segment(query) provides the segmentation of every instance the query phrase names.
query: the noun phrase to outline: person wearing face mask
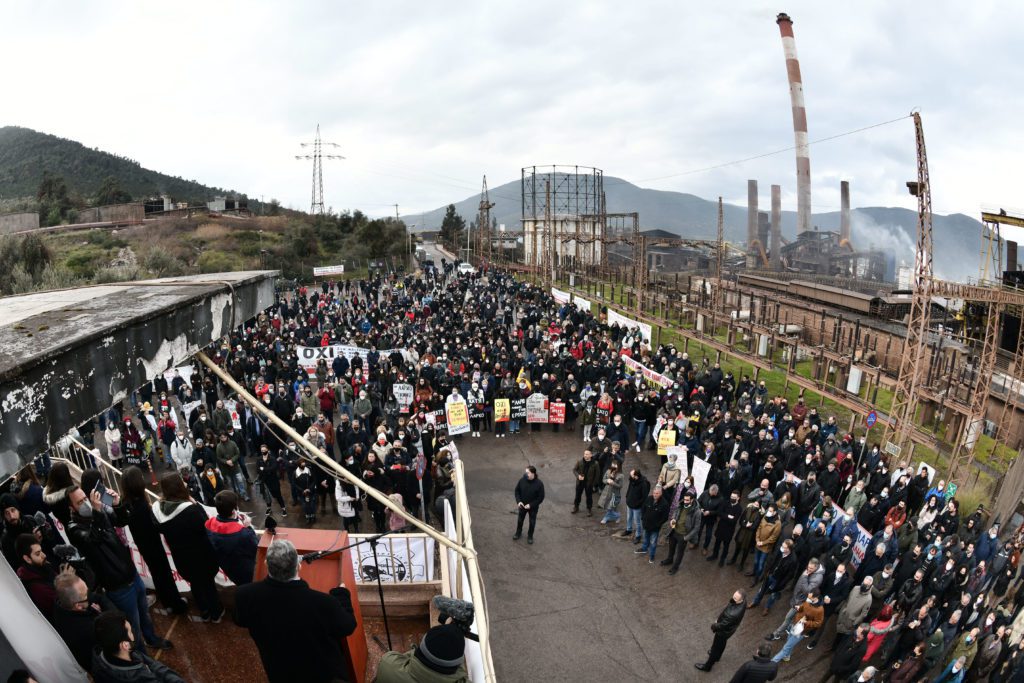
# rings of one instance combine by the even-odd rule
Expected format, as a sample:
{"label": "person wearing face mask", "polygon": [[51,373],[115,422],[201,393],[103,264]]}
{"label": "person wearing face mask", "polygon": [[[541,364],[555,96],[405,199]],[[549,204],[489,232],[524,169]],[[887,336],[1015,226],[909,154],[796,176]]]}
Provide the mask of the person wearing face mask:
{"label": "person wearing face mask", "polygon": [[466,397],[471,427],[471,436],[479,439],[484,417],[485,399],[484,392],[482,391],[478,382],[474,381],[471,385],[470,389]]}
{"label": "person wearing face mask", "polygon": [[[957,662],[961,662],[961,669],[965,671],[970,669],[978,651],[978,637],[980,630],[976,627],[961,634],[959,638],[955,640],[951,651],[946,660],[948,672]],[[935,680],[942,680],[941,677]]]}
{"label": "person wearing face mask", "polygon": [[793,618],[792,625],[789,629],[787,640],[783,647],[772,659],[776,662],[789,662],[792,652],[807,635],[814,633],[819,629],[823,621],[823,609],[819,603],[819,596],[817,590],[812,590],[807,593],[806,600],[799,605]]}
{"label": "person wearing face mask", "polygon": [[839,610],[837,617],[836,634],[830,649],[836,652],[859,624],[864,622],[871,608],[871,592],[873,581],[872,577],[868,576],[856,587],[851,590],[845,602]]}
{"label": "person wearing face mask", "polygon": [[[157,635],[150,617],[146,599],[146,589],[137,571],[130,552],[121,542],[115,532],[112,518],[105,512],[99,490],[94,491],[90,499],[81,488],[76,486],[68,492],[68,502],[71,513],[71,521],[68,530],[68,538],[89,564],[96,576],[98,586],[103,588],[111,602],[126,615],[134,630],[141,633],[149,646],[162,649],[171,647],[171,643]],[[145,652],[145,645],[138,643],[139,650]]]}
{"label": "person wearing face mask", "polygon": [[743,512],[740,500],[739,490],[730,492],[728,502],[723,504],[717,512],[717,522],[715,528],[715,543],[712,554],[707,557],[707,561],[714,562],[717,558],[719,567],[724,566],[728,553],[730,544]]}
{"label": "person wearing face mask", "polygon": [[710,626],[714,636],[712,645],[708,652],[708,658],[702,663],[695,663],[695,668],[701,671],[710,672],[715,664],[720,660],[728,641],[738,629],[745,614],[745,593],[741,590],[735,590],[729,602],[719,615],[715,622]]}
{"label": "person wearing face mask", "polygon": [[852,585],[850,577],[846,574],[846,564],[839,564],[833,571],[826,573],[819,587],[823,612],[823,620],[820,628],[816,630],[806,648],[812,650],[816,647],[830,619],[839,612],[840,607],[850,594]]}
{"label": "person wearing face mask", "polygon": [[[773,552],[780,536],[782,527],[775,505],[769,504],[756,530],[754,539],[755,551],[754,567],[747,575],[753,577],[752,587],[757,583],[765,566],[766,560]],[[790,541],[789,547],[793,546]]]}

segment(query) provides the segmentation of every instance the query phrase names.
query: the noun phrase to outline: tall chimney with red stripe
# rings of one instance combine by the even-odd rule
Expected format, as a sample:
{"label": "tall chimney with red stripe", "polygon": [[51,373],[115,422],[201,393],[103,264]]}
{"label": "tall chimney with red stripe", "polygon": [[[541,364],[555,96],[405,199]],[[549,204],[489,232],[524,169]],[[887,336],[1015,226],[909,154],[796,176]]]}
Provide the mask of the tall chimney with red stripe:
{"label": "tall chimney with red stripe", "polygon": [[797,179],[797,234],[811,230],[811,185],[806,112],[801,73],[795,45],[792,20],[786,13],[780,13],[777,17],[777,23],[780,27],[790,89],[796,151]]}

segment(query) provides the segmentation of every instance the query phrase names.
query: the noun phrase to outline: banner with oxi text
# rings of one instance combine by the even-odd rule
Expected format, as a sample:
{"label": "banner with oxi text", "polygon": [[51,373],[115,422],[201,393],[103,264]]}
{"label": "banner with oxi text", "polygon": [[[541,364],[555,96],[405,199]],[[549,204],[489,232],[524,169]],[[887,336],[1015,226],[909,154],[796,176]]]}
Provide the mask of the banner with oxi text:
{"label": "banner with oxi text", "polygon": [[510,418],[510,401],[506,398],[499,398],[494,401],[494,422],[508,422]]}
{"label": "banner with oxi text", "polygon": [[642,375],[645,380],[666,388],[672,386],[673,382],[670,378],[647,367],[634,359],[630,356],[624,354],[620,356],[627,369],[633,373]]}
{"label": "banner with oxi text", "polygon": [[[325,346],[312,347],[306,346],[295,346],[299,366],[303,368],[310,374],[314,374],[318,361],[323,359],[329,367],[336,357],[343,356],[350,361],[357,356],[364,359],[370,353],[370,349],[350,345],[333,344]],[[381,357],[388,356],[395,352],[401,353],[405,358],[405,353],[399,349],[384,349],[377,352]]]}
{"label": "banner with oxi text", "polygon": [[652,337],[652,329],[651,325],[634,320],[618,313],[609,307],[607,310],[607,323],[610,325],[617,323],[619,327],[623,327],[633,330],[638,330],[646,343],[650,344]]}

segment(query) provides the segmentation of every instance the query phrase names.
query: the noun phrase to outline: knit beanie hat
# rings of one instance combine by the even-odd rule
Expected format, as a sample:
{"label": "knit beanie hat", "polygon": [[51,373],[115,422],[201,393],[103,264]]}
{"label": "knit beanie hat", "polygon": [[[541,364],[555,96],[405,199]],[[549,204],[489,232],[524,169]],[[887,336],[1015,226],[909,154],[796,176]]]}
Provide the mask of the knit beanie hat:
{"label": "knit beanie hat", "polygon": [[12,507],[20,509],[16,497],[10,493],[6,493],[0,496],[0,511],[2,511]]}
{"label": "knit beanie hat", "polygon": [[418,651],[424,661],[430,668],[446,673],[452,672],[460,666],[464,660],[465,638],[460,628],[454,624],[447,624],[433,627],[424,635],[419,646]]}

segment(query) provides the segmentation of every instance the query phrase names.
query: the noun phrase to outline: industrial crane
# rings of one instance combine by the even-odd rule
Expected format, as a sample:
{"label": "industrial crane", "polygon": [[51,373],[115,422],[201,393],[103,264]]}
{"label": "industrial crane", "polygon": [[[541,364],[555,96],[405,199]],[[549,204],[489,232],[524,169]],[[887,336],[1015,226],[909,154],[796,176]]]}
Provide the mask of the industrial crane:
{"label": "industrial crane", "polygon": [[891,420],[886,431],[886,451],[899,461],[903,461],[902,451],[908,448],[918,402],[918,389],[921,385],[926,363],[921,360],[924,355],[929,330],[933,273],[933,250],[932,213],[930,183],[926,149],[920,113],[914,111],[913,118],[915,128],[917,159],[917,180],[906,183],[910,192],[918,199],[917,243],[912,302],[906,341],[890,413]]}

